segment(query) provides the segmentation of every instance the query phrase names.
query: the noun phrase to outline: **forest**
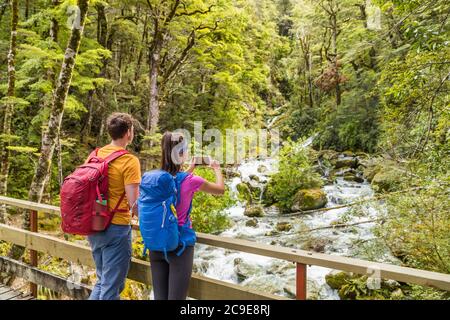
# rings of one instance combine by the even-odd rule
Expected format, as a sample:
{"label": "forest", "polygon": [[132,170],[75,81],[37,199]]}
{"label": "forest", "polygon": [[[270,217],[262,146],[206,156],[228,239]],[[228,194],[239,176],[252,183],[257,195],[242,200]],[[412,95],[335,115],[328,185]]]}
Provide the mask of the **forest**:
{"label": "forest", "polygon": [[[344,224],[372,209],[379,213],[371,228],[372,240],[360,241],[353,256],[383,261],[387,251],[395,264],[450,274],[450,2],[445,0],[60,0],[0,0],[0,195],[55,205],[59,205],[59,190],[64,178],[96,147],[110,143],[105,127],[107,115],[117,111],[131,113],[136,120],[134,141],[129,149],[140,158],[143,171],[159,166],[159,139],[165,131],[182,128],[192,132],[196,121],[202,121],[203,130],[214,128],[224,133],[228,129],[275,129],[279,131],[282,146],[277,171],[261,182],[257,176],[267,168],[256,163],[258,171],[246,181],[232,182],[243,170],[236,172],[237,165],[223,167],[229,183],[223,199],[201,194],[194,201],[194,224],[198,231],[217,234],[243,223],[249,228],[263,223],[262,216],[273,210],[286,221],[276,224],[276,234],[294,229],[302,240],[278,242],[275,234],[264,234],[274,243],[322,252],[331,245],[319,236],[304,238],[305,222],[291,216],[295,213],[323,208],[332,201],[326,187],[347,181],[357,188],[367,186],[373,194],[369,210],[366,204],[354,206],[333,223]],[[338,292],[340,299],[450,299],[448,292],[403,284],[387,284],[378,290],[367,289],[361,277],[338,274],[327,277],[327,285]],[[30,216],[28,212],[0,205],[0,222],[30,228]],[[247,273],[256,272],[243,262],[234,260],[238,282],[261,288]],[[58,217],[41,215],[39,228],[61,237]],[[43,267],[67,276],[72,272],[67,263],[42,257]],[[124,298],[137,299],[150,289],[130,281],[123,294]],[[24,250],[0,241],[0,254],[27,259]],[[246,212],[238,219],[226,213],[238,205]],[[41,290],[40,299],[55,298],[57,293]],[[213,175],[207,168],[201,168],[198,173],[212,180]],[[143,244],[136,240],[134,254],[139,257]],[[272,291],[290,296],[287,286]],[[262,189],[255,188],[256,182],[265,183]],[[202,271],[204,266],[200,261],[196,271]],[[64,236],[75,241],[83,240]]]}

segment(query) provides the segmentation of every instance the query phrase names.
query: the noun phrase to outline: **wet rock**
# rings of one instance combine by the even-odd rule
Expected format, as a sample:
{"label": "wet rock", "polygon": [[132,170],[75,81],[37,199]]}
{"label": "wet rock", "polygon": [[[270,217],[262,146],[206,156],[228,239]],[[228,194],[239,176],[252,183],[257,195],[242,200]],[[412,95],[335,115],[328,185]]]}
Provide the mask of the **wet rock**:
{"label": "wet rock", "polygon": [[243,285],[257,290],[263,292],[270,294],[275,294],[283,292],[284,282],[282,282],[278,279],[274,277],[271,275],[264,275],[262,276],[254,277],[244,282]]}
{"label": "wet rock", "polygon": [[251,190],[248,184],[244,182],[240,182],[236,187],[237,188],[238,194],[239,199],[245,201],[250,204],[252,203],[252,199],[253,199]]}
{"label": "wet rock", "polygon": [[267,274],[278,274],[282,275],[287,273],[288,271],[293,269],[296,267],[294,263],[290,263],[285,261],[277,260],[267,269]]}
{"label": "wet rock", "polygon": [[286,232],[291,230],[292,228],[292,224],[291,224],[287,222],[278,222],[276,226],[276,230],[280,232]]}
{"label": "wet rock", "polygon": [[250,180],[257,181],[255,182],[260,182],[260,177],[256,175],[252,174],[253,175],[249,175]]}
{"label": "wet rock", "polygon": [[260,173],[265,173],[269,170],[268,169],[265,165],[260,165],[259,167],[258,165],[257,172]]}
{"label": "wet rock", "polygon": [[238,282],[242,282],[258,273],[259,272],[259,268],[255,266],[248,263],[244,262],[242,258],[235,258],[233,262],[234,262],[234,270],[237,276],[238,280]]}
{"label": "wet rock", "polygon": [[305,211],[317,209],[324,207],[327,203],[327,199],[326,195],[324,191],[320,189],[302,189],[297,192],[294,199],[294,204],[291,209],[293,211]]}
{"label": "wet rock", "polygon": [[355,157],[339,157],[335,162],[334,166],[336,169],[345,168],[357,168],[358,164],[358,159]]}
{"label": "wet rock", "polygon": [[205,273],[208,269],[210,265],[211,264],[207,261],[202,261],[199,263],[197,263],[193,265],[193,272],[196,273]]}
{"label": "wet rock", "polygon": [[347,181],[351,181],[359,183],[363,183],[364,181],[364,179],[353,173],[349,172],[344,175],[344,180]]}
{"label": "wet rock", "polygon": [[245,224],[248,227],[256,227],[258,226],[258,222],[257,219],[249,219],[251,220],[247,220]]}
{"label": "wet rock", "polygon": [[255,205],[251,205],[253,206],[248,206],[245,208],[244,215],[248,217],[261,217],[264,215],[264,211],[262,207],[263,206]]}
{"label": "wet rock", "polygon": [[227,179],[229,179],[237,177],[241,177],[241,175],[239,171],[235,170],[235,168],[231,167],[229,167],[225,169],[225,175]]}
{"label": "wet rock", "polygon": [[275,231],[269,231],[264,234],[264,235],[268,237],[270,237],[274,236],[279,235],[279,232]]}
{"label": "wet rock", "polygon": [[331,241],[330,239],[322,238],[311,238],[306,241],[306,242],[302,244],[301,248],[304,250],[310,251],[314,251],[320,253],[321,253],[325,252],[325,248],[329,243],[330,245]]}

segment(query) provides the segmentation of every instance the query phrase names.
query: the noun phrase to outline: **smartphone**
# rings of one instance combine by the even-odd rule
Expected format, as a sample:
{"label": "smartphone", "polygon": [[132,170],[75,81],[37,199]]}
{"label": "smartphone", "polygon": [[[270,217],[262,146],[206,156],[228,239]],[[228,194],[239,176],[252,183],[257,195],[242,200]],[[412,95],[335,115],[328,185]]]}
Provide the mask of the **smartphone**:
{"label": "smartphone", "polygon": [[211,162],[211,158],[208,156],[195,156],[194,158],[194,162],[196,166],[205,165],[210,165]]}

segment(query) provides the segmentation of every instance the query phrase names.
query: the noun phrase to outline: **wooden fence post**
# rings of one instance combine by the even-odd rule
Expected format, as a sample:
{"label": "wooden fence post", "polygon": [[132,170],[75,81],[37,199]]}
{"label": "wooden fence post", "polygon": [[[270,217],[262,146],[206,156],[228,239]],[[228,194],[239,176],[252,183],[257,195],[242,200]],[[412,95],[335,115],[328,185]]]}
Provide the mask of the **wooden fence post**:
{"label": "wooden fence post", "polygon": [[[38,215],[37,211],[33,210],[32,212],[31,210],[31,222],[30,226],[31,232],[38,232]],[[33,250],[30,250],[30,262],[31,266],[36,267],[38,266],[38,255],[37,251]],[[30,291],[33,297],[37,299],[38,291],[37,284],[30,282]]]}
{"label": "wooden fence post", "polygon": [[307,292],[307,267],[305,264],[297,263],[296,266],[296,299],[299,300],[306,300]]}

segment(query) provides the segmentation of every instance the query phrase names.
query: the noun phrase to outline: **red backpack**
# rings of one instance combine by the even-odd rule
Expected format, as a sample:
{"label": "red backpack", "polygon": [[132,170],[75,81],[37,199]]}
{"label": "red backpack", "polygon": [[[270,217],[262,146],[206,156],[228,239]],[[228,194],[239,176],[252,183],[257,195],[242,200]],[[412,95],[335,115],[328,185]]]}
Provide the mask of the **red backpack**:
{"label": "red backpack", "polygon": [[114,214],[117,212],[127,212],[118,208],[125,196],[125,191],[122,195],[114,209],[111,212],[108,207],[108,169],[109,163],[121,156],[129,152],[125,150],[119,150],[114,152],[104,159],[97,156],[98,148],[90,154],[86,162],[80,166],[71,174],[65,178],[61,189],[60,196],[61,200],[60,209],[62,220],[61,229],[66,233],[81,235],[89,235],[100,231],[104,231],[110,224]]}

